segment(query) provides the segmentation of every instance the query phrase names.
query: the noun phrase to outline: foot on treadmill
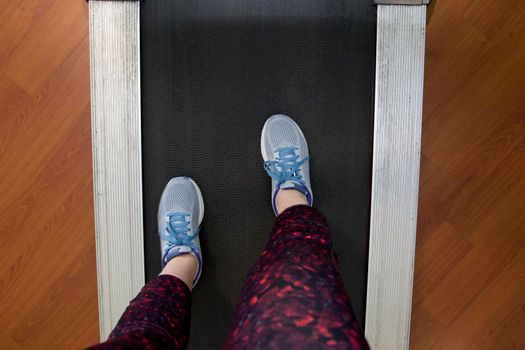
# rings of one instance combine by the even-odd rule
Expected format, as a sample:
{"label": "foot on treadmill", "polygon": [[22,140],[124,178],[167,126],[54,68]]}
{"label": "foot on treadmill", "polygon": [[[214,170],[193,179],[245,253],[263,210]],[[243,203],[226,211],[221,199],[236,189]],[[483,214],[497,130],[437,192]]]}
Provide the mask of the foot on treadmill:
{"label": "foot on treadmill", "polygon": [[264,125],[261,136],[261,150],[264,161],[264,168],[269,176],[272,178],[272,204],[275,214],[278,215],[276,199],[280,190],[285,189],[293,189],[303,193],[306,197],[308,204],[311,206],[313,202],[313,196],[310,183],[309,168],[309,156],[307,142],[299,126],[289,117],[285,115],[280,114],[271,116]]}
{"label": "foot on treadmill", "polygon": [[175,177],[169,181],[162,195],[159,206],[158,217],[158,224],[162,254],[162,268],[174,257],[184,254],[193,254],[197,259],[198,263],[197,272],[193,282],[194,287],[200,277],[202,270],[202,259],[199,236],[198,237],[200,227],[204,214],[204,207],[203,198],[200,190],[196,183],[189,177]]}

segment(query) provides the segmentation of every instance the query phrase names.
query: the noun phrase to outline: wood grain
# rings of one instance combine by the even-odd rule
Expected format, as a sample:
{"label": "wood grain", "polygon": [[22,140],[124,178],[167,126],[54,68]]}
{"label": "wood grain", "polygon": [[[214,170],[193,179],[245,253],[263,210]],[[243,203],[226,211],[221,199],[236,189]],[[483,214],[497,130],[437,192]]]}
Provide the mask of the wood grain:
{"label": "wood grain", "polygon": [[98,341],[97,287],[96,282],[91,153],[91,129],[89,99],[89,55],[87,35],[87,6],[83,1],[43,0],[8,0],[1,3],[0,20],[0,172],[0,331],[0,349],[53,349],[82,348]]}
{"label": "wood grain", "polygon": [[422,151],[423,155],[416,256],[411,345],[413,349],[518,349],[524,346],[523,306],[525,302],[523,260],[525,239],[525,98],[525,3],[513,1],[479,0],[475,1],[435,2],[428,30]]}
{"label": "wood grain", "polygon": [[[75,47],[86,34],[85,29],[88,22],[86,5],[81,4],[77,1],[65,0],[55,0],[42,16],[34,15],[36,20],[22,40],[10,54],[4,65],[3,69],[20,85],[28,92],[35,93],[42,83],[46,81],[71,53],[71,48]],[[23,13],[32,12],[38,13],[42,8],[38,6],[29,6],[24,0],[24,5],[19,6]],[[25,16],[22,18],[28,20],[32,16]],[[21,18],[15,23],[20,23]]]}

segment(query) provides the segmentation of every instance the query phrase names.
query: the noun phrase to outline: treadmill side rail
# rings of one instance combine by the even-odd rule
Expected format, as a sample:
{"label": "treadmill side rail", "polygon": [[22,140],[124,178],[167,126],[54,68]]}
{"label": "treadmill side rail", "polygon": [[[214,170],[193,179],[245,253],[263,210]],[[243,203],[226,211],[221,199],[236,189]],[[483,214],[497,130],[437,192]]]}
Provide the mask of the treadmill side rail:
{"label": "treadmill side rail", "polygon": [[419,181],[423,90],[426,11],[426,6],[391,6],[379,5],[377,25],[376,79],[371,210],[368,279],[365,332],[371,348],[378,350],[403,350],[409,347],[417,214]]}
{"label": "treadmill side rail", "polygon": [[89,1],[90,34],[91,80],[91,99],[93,150],[94,190],[100,332],[101,340],[105,340],[118,320],[131,299],[136,295],[145,283],[144,260],[142,193],[140,67],[139,36],[139,2],[121,1]]}

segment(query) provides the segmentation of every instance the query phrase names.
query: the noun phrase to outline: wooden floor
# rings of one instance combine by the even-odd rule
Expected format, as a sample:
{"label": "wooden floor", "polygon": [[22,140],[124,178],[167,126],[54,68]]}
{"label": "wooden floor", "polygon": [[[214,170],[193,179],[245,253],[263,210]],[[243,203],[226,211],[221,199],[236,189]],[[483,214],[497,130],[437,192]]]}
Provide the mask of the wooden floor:
{"label": "wooden floor", "polygon": [[[434,2],[429,20],[427,49],[421,189],[411,345],[413,349],[525,349],[525,116],[525,2],[513,0],[458,0]],[[82,0],[1,0],[0,5],[0,349],[75,349],[96,342],[98,337],[97,302],[91,161],[87,4]]]}
{"label": "wooden floor", "polygon": [[525,349],[525,48],[525,1],[508,0],[438,1],[434,5],[428,24],[421,177],[411,342],[414,349]]}
{"label": "wooden floor", "polygon": [[0,349],[78,349],[98,340],[98,317],[92,184],[89,78],[88,12],[86,3],[81,0],[0,0]]}

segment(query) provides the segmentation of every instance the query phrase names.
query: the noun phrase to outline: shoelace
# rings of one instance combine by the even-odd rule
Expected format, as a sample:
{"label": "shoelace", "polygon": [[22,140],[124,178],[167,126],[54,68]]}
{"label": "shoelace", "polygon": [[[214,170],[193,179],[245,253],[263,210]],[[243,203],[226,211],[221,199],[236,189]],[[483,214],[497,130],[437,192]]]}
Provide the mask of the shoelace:
{"label": "shoelace", "polygon": [[198,235],[198,231],[192,234],[188,234],[191,230],[188,226],[192,223],[185,219],[190,216],[188,213],[182,212],[174,212],[167,214],[166,230],[163,234],[163,238],[167,241],[168,246],[172,246],[187,245]]}
{"label": "shoelace", "polygon": [[290,180],[302,180],[301,170],[300,167],[310,157],[306,157],[299,161],[299,157],[295,152],[299,149],[296,147],[283,147],[276,150],[278,153],[278,157],[274,160],[269,160],[264,162],[264,168],[268,175],[280,183]]}

